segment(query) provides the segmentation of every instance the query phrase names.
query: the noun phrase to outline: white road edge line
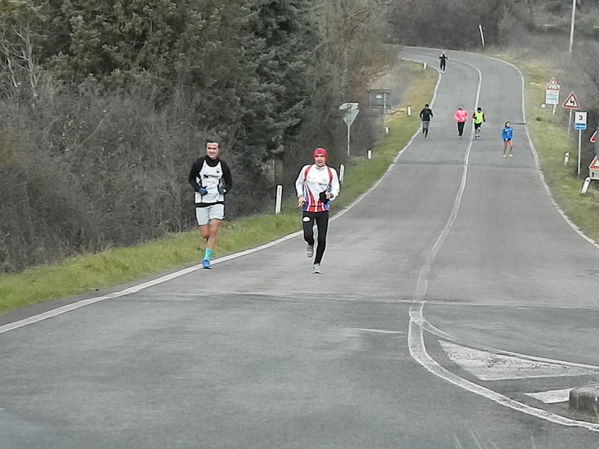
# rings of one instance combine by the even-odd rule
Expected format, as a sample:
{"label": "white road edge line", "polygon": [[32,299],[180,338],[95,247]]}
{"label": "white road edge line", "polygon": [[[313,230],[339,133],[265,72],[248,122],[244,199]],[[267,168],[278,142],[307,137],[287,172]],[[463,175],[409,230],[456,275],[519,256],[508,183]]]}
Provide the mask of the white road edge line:
{"label": "white road edge line", "polygon": [[[166,282],[202,269],[202,265],[195,265],[146,282],[138,284],[124,290],[101,296],[86,299],[17,321],[0,326],[0,334],[42,321],[104,300],[117,298],[138,292],[141,290]],[[331,221],[338,219],[350,210],[379,185],[392,169],[399,158],[409,146],[420,132],[418,128],[406,145],[402,148],[379,180],[351,203],[332,217]],[[231,260],[266,249],[301,235],[303,231],[298,231],[273,241],[250,249],[218,258],[211,262],[213,265],[225,262]],[[440,80],[438,78],[434,95],[436,95]]]}
{"label": "white road edge line", "polygon": [[[584,233],[580,228],[573,223],[557,203],[554,198],[548,185],[545,180],[543,172],[541,168],[538,154],[528,132],[528,127],[526,125],[525,130],[537,169],[537,172],[549,198],[553,205],[570,227],[582,237],[582,238],[595,247],[599,249],[599,243],[595,241]],[[506,61],[504,61],[498,58],[490,57],[490,58],[512,67],[519,73],[522,80],[524,80],[522,73],[518,67]],[[522,115],[524,123],[526,123],[526,117],[524,99],[522,105]],[[524,82],[522,82],[522,98],[525,99],[525,91]]]}
{"label": "white road edge line", "polygon": [[[561,425],[572,427],[580,427],[599,433],[599,424],[592,423],[570,419],[514,400],[494,391],[462,378],[444,368],[429,355],[424,344],[424,333],[423,326],[426,321],[423,314],[423,310],[425,302],[424,298],[428,288],[428,276],[432,263],[450,230],[457,215],[465,187],[467,177],[469,154],[472,143],[471,141],[466,153],[462,178],[451,215],[420,271],[414,301],[409,312],[410,317],[408,333],[408,345],[411,356],[421,365],[432,374],[458,387],[489,399],[499,404],[520,412]],[[482,81],[482,74],[478,68],[468,63],[461,61],[459,62],[470,66],[478,72],[479,78],[476,99],[478,103]],[[524,80],[520,71],[522,90]]]}
{"label": "white road edge line", "polygon": [[529,361],[550,363],[570,367],[583,368],[596,371],[599,371],[599,366],[567,361],[535,356],[509,351],[499,349],[483,345],[472,344],[454,336],[434,326],[424,318],[423,319],[422,325],[426,331],[442,339],[474,349],[482,350],[494,354],[515,357]]}
{"label": "white road edge line", "polygon": [[388,334],[393,334],[402,335],[406,333],[402,331],[395,331],[376,329],[360,328],[356,328],[356,330],[363,332],[373,333]]}
{"label": "white road edge line", "polygon": [[424,343],[423,328],[416,323],[422,322],[422,309],[423,303],[419,303],[414,309],[410,311],[410,319],[408,335],[409,349],[413,358],[428,371],[434,375],[444,380],[465,390],[486,398],[491,400],[496,403],[526,414],[558,424],[570,427],[579,427],[599,433],[599,424],[575,420],[558,415],[514,400],[494,391],[460,377],[449,371],[440,365],[428,354]]}

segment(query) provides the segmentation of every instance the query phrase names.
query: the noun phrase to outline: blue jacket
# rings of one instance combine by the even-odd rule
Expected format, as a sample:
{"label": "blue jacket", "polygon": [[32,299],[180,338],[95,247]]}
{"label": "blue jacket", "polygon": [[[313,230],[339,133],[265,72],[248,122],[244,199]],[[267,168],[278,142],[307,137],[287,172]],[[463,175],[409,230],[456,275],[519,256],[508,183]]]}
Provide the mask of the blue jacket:
{"label": "blue jacket", "polygon": [[513,129],[514,128],[508,127],[504,127],[502,131],[502,139],[505,140],[510,140],[512,139]]}

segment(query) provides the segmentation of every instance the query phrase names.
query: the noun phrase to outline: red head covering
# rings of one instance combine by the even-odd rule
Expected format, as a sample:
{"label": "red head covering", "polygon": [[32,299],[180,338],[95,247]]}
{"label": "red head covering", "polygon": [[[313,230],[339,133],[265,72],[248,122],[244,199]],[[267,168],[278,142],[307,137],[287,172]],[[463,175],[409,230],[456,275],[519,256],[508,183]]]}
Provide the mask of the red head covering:
{"label": "red head covering", "polygon": [[328,155],[327,152],[327,150],[323,148],[316,148],[313,152],[313,158],[315,158],[318,156],[324,156],[325,158],[326,159]]}

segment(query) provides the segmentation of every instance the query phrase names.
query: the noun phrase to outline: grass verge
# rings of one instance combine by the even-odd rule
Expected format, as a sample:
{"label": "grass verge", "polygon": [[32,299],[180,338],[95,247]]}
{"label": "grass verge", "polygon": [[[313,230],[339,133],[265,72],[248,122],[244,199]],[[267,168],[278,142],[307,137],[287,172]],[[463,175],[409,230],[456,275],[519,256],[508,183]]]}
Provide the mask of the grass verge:
{"label": "grass verge", "polygon": [[[198,230],[173,235],[144,244],[132,247],[112,249],[101,253],[76,256],[58,264],[36,267],[19,274],[0,274],[0,314],[25,306],[52,299],[69,297],[115,286],[178,268],[199,261],[200,241]],[[385,171],[399,150],[403,148],[419,126],[419,117],[405,115],[405,105],[391,114],[387,124],[390,131],[373,150],[374,156],[372,160],[352,160],[347,164],[342,192],[333,209],[339,210],[348,205],[371,186]],[[223,223],[219,235],[217,257],[257,246],[299,230],[300,224],[294,202],[289,202],[284,205],[282,214],[267,214]],[[423,71],[421,64],[407,63],[412,74],[404,103],[416,105],[429,102],[436,82],[436,73],[432,70]]]}

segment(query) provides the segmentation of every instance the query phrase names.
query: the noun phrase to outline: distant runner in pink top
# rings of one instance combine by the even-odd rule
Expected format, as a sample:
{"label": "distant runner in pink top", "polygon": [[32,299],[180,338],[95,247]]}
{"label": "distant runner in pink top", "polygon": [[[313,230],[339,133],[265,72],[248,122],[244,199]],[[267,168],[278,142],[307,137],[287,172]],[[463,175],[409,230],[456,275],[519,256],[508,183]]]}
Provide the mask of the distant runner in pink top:
{"label": "distant runner in pink top", "polygon": [[460,106],[457,110],[454,115],[454,119],[456,120],[457,124],[458,132],[458,136],[461,138],[463,134],[464,126],[468,118],[468,113],[464,110],[462,106]]}

